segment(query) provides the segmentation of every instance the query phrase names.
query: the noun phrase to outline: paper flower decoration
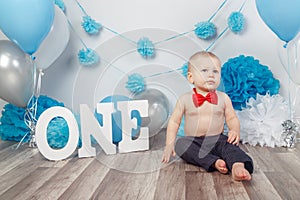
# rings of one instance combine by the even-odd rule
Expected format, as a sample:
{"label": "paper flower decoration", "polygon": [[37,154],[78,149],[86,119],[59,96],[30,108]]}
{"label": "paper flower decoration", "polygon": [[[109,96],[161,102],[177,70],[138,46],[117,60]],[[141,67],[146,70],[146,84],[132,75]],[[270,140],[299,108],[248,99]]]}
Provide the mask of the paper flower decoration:
{"label": "paper flower decoration", "polygon": [[240,110],[246,105],[246,101],[251,98],[256,98],[256,94],[266,95],[269,91],[270,95],[278,94],[280,84],[278,80],[274,78],[272,73],[267,66],[261,65],[258,60],[255,59],[251,56],[247,56],[241,55],[241,56],[229,59],[222,67],[221,71],[223,84],[226,92],[232,100],[233,106],[235,109]]}
{"label": "paper flower decoration", "polygon": [[93,50],[89,48],[85,49],[87,50],[82,49],[79,51],[78,56],[78,57],[80,64],[87,66],[90,66],[95,64],[99,62],[100,59],[97,53]]}
{"label": "paper flower decoration", "polygon": [[154,56],[154,47],[153,43],[147,38],[146,37],[142,38],[138,41],[137,46],[137,50],[142,57],[146,58],[150,58]]}
{"label": "paper flower decoration", "polygon": [[54,2],[64,13],[65,11],[65,5],[63,1],[61,0],[54,0]]}
{"label": "paper flower decoration", "polygon": [[[11,104],[6,104],[2,112],[2,116],[0,120],[0,135],[2,140],[20,141],[27,133],[27,136],[24,141],[28,141],[30,134],[29,135],[30,129],[25,125],[24,119],[25,109],[15,106]],[[53,148],[60,148],[64,147],[68,140],[68,127],[66,121],[61,118],[54,118],[49,124],[47,131],[47,137],[49,145]],[[41,95],[38,100],[36,117],[38,119],[42,112],[49,108],[53,106],[64,106],[64,104],[48,97]]]}
{"label": "paper flower decoration", "polygon": [[288,105],[282,96],[277,94],[272,96],[268,93],[265,95],[257,95],[256,100],[251,97],[247,103],[247,107],[242,110],[236,112],[239,118],[241,126],[241,138],[243,143],[248,143],[252,145],[269,146],[267,147],[283,146],[283,141],[281,136],[282,132],[282,127],[281,123],[288,117],[288,113],[286,112],[288,109]]}
{"label": "paper flower decoration", "polygon": [[128,77],[128,81],[126,83],[126,88],[130,90],[133,93],[138,94],[144,91],[145,89],[145,81],[143,77],[139,74],[137,73],[135,73],[129,76]]}
{"label": "paper flower decoration", "polygon": [[188,63],[186,63],[181,67],[182,73],[182,75],[186,78],[187,78],[188,68]]}
{"label": "paper flower decoration", "polygon": [[208,39],[209,39],[213,38],[216,34],[216,29],[215,25],[211,22],[200,22],[195,25],[196,27],[194,31],[194,32],[197,36],[198,37],[205,40]]}
{"label": "paper flower decoration", "polygon": [[103,26],[99,23],[98,23],[89,16],[85,15],[87,16],[83,16],[83,22],[81,24],[83,28],[88,34],[93,35],[98,34],[100,30],[102,27]]}
{"label": "paper flower decoration", "polygon": [[237,33],[239,33],[243,31],[245,22],[245,19],[242,13],[240,12],[232,12],[227,21],[228,25],[228,26],[232,32]]}

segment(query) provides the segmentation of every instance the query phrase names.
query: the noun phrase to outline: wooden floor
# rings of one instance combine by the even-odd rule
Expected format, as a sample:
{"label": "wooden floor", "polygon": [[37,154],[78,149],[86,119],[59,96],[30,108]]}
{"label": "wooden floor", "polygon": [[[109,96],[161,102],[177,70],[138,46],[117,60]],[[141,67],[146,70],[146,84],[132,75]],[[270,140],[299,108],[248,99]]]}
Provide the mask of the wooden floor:
{"label": "wooden floor", "polygon": [[16,150],[17,143],[4,141],[0,141],[0,200],[23,199],[102,199],[106,200],[133,199],[149,200],[156,199],[161,200],[166,199],[170,200],[185,199],[239,199],[259,199],[263,200],[290,199],[300,199],[300,144],[294,149],[257,147],[246,145],[240,146],[253,157],[255,169],[251,182],[234,182],[229,175],[222,175],[217,172],[209,173],[200,168],[187,164],[178,158],[173,160],[169,165],[162,165],[160,161],[163,148],[163,135],[150,140],[150,151],[105,156],[101,151],[96,158],[78,158],[77,151],[68,159],[55,162],[46,160],[36,148],[29,148],[26,144]]}

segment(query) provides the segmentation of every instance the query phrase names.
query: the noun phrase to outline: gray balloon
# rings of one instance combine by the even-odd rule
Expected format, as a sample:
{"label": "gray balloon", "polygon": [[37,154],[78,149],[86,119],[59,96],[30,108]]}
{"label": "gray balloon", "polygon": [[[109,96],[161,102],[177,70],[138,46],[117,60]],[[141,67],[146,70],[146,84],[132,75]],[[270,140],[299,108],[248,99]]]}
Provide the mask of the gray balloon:
{"label": "gray balloon", "polygon": [[148,89],[143,92],[137,95],[133,96],[133,99],[138,100],[148,100],[148,106],[149,104],[148,113],[148,117],[142,119],[142,126],[147,126],[149,129],[150,136],[152,136],[159,132],[164,127],[167,122],[170,113],[169,112],[169,103],[167,98],[163,93],[156,89]]}
{"label": "gray balloon", "polygon": [[33,93],[34,81],[34,69],[33,62],[29,55],[22,51],[16,44],[11,41],[7,40],[0,40],[0,98],[6,101],[19,107],[26,107]]}

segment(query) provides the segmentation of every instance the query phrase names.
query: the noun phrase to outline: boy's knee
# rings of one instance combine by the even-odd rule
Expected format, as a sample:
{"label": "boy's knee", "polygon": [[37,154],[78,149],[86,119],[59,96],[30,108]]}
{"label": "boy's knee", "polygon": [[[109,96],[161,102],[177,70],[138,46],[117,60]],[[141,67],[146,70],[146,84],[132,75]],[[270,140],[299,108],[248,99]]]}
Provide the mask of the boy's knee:
{"label": "boy's knee", "polygon": [[178,138],[175,144],[175,151],[178,156],[180,156],[184,154],[188,149],[191,146],[192,142],[192,141],[187,138],[183,137],[184,138]]}

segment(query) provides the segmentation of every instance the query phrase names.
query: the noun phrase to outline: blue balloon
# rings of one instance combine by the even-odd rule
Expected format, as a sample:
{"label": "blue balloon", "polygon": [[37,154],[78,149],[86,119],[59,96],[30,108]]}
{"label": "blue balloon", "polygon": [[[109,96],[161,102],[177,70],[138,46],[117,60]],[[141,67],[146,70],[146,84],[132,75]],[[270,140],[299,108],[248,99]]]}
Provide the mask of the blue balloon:
{"label": "blue balloon", "polygon": [[282,40],[286,42],[290,41],[297,35],[300,30],[300,0],[256,0],[256,7],[260,16],[267,26]]}
{"label": "blue balloon", "polygon": [[54,18],[54,4],[53,0],[0,0],[0,28],[5,35],[12,41],[16,43],[23,51],[31,55],[37,50],[40,45],[51,29]]}
{"label": "blue balloon", "polygon": [[[100,101],[100,103],[108,102],[112,102],[114,103],[114,107],[116,111],[113,113],[112,114],[112,133],[113,143],[115,144],[119,143],[122,139],[122,115],[121,111],[117,110],[117,102],[122,101],[130,101],[131,99],[125,96],[119,95],[112,95],[114,96],[109,96]],[[137,120],[137,129],[132,129],[131,136],[134,138],[140,132],[141,122],[142,124],[142,119],[139,112],[137,110],[133,110],[131,113],[131,119],[136,118]],[[103,118],[102,114],[96,113],[96,117],[101,126],[103,126]]]}

